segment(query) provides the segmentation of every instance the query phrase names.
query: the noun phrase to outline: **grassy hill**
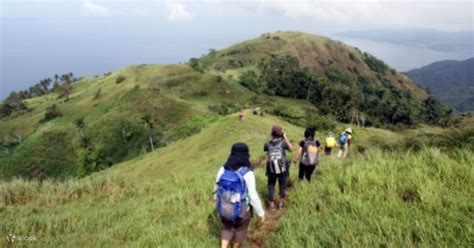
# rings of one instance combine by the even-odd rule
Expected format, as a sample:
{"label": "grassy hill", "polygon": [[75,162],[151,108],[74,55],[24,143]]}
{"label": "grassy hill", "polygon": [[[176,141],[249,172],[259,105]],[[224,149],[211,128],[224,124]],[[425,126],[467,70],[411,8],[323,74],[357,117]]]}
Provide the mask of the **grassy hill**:
{"label": "grassy hill", "polygon": [[449,60],[436,62],[417,69],[411,70],[407,72],[410,78],[424,87],[429,88],[433,95],[446,105],[455,109],[461,112],[474,111],[474,58],[473,58],[462,61],[453,61]]}
{"label": "grassy hill", "polygon": [[[233,143],[239,141],[249,144],[252,163],[255,169],[259,195],[264,196],[266,191],[266,179],[262,165],[263,145],[273,124],[282,124],[295,146],[302,136],[303,129],[273,116],[253,116],[247,110],[247,117],[241,123],[235,114],[219,118],[198,133],[152,152],[81,179],[30,181],[19,179],[0,182],[0,217],[3,221],[0,230],[1,234],[36,235],[35,247],[112,247],[121,246],[144,247],[204,247],[217,246],[219,242],[219,225],[210,196],[217,171],[226,159]],[[290,189],[288,207],[274,224],[276,228],[267,241],[257,234],[259,229],[253,222],[250,240],[252,246],[274,247],[283,244],[289,247],[342,246],[471,246],[474,229],[472,222],[472,190],[474,157],[472,151],[474,129],[467,122],[462,129],[445,130],[424,127],[425,135],[419,130],[396,132],[373,128],[354,128],[355,137],[349,160],[344,162],[323,156],[322,166],[317,169],[314,184],[298,183]],[[432,145],[441,148],[432,148],[430,144],[416,146],[413,137],[424,136],[437,138]],[[459,137],[450,132],[459,132],[471,138],[458,145],[448,140],[452,137],[456,142]],[[291,175],[295,181],[296,169],[293,165]],[[324,130],[317,132],[320,139]]]}
{"label": "grassy hill", "polygon": [[275,95],[297,99],[303,99],[316,105],[323,114],[330,116],[341,122],[363,123],[374,126],[381,126],[389,124],[406,124],[410,125],[425,121],[426,109],[431,109],[425,102],[429,95],[406,76],[398,73],[383,62],[371,55],[356,48],[328,38],[299,32],[276,32],[264,34],[257,38],[239,43],[218,51],[212,51],[207,55],[198,59],[192,58],[189,63],[196,70],[206,72],[212,71],[219,74],[232,76],[240,73],[240,83],[249,89],[260,94]]}
{"label": "grassy hill", "polygon": [[[473,245],[474,227],[468,220],[473,218],[472,188],[474,156],[474,124],[472,118],[446,129],[425,125],[443,118],[443,107],[405,77],[397,73],[375,57],[327,38],[296,32],[276,32],[211,53],[184,65],[141,65],[124,68],[113,73],[62,84],[73,89],[68,98],[56,91],[36,97],[5,99],[0,108],[5,115],[0,121],[0,233],[4,235],[35,236],[37,242],[17,241],[22,246],[47,247],[210,247],[218,245],[220,224],[210,197],[217,171],[225,161],[234,142],[243,141],[249,145],[260,196],[266,193],[263,146],[273,124],[282,124],[295,147],[302,137],[305,126],[317,126],[319,139],[327,131],[339,132],[351,123],[355,136],[349,160],[341,161],[331,157],[324,157],[313,184],[296,183],[290,188],[288,208],[277,214],[271,214],[268,222],[261,227],[251,223],[250,247],[278,247],[283,243],[289,247],[342,246],[467,246]],[[239,121],[236,112],[241,108],[246,108],[244,121]],[[262,107],[264,116],[250,114],[253,107]],[[297,168],[293,165],[290,177],[295,181]],[[0,239],[2,246],[8,246],[6,239]],[[393,131],[374,127],[390,127]]]}
{"label": "grassy hill", "polygon": [[[275,110],[301,124],[305,123],[305,113],[310,112],[316,114],[316,108],[309,103],[303,101],[274,97],[261,97],[242,86],[234,80],[218,78],[215,74],[198,72],[186,65],[140,65],[122,69],[112,74],[103,77],[87,78],[74,83],[74,88],[69,100],[65,102],[54,93],[25,100],[28,110],[17,112],[0,120],[0,138],[3,150],[0,156],[0,176],[7,178],[18,176],[29,178],[39,174],[41,178],[51,177],[62,178],[90,173],[146,153],[151,150],[149,138],[153,140],[154,146],[158,148],[196,133],[223,115],[238,111],[243,106],[259,106],[270,112]],[[46,122],[42,121],[48,108],[55,104],[62,115]],[[151,130],[143,120],[147,115],[155,127]],[[125,77],[124,82],[116,83],[119,77]],[[78,119],[83,121],[82,128],[77,125]]]}

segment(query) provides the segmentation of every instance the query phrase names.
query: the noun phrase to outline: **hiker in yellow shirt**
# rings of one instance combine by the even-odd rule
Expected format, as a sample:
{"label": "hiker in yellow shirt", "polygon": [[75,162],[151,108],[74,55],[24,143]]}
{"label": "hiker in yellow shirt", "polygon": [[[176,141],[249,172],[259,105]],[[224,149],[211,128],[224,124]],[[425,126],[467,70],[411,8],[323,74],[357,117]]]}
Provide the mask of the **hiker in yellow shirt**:
{"label": "hiker in yellow shirt", "polygon": [[330,156],[333,148],[336,146],[336,141],[334,137],[332,132],[330,130],[327,134],[325,141],[325,146],[324,150],[326,155]]}

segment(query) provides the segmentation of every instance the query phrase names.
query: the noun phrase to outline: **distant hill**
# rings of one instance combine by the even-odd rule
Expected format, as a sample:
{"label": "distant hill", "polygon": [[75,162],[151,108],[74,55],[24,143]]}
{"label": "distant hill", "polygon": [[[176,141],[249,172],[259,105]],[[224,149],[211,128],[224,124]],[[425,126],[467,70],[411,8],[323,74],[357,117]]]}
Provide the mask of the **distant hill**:
{"label": "distant hill", "polygon": [[433,50],[445,52],[467,52],[474,53],[474,48],[473,43],[474,31],[467,31],[451,32],[428,29],[402,29],[398,30],[375,30],[353,31],[348,31],[339,33],[335,35],[347,37],[366,39],[376,41],[412,46],[417,46],[429,48]]}
{"label": "distant hill", "polygon": [[277,32],[264,34],[257,38],[240,43],[218,51],[212,50],[202,58],[191,58],[188,64],[170,65],[141,65],[128,67],[115,72],[71,82],[66,81],[57,86],[58,90],[48,91],[45,82],[38,90],[46,94],[38,96],[24,91],[12,94],[0,104],[1,115],[0,124],[0,177],[10,178],[20,176],[28,178],[47,177],[64,178],[72,176],[81,177],[144,154],[195,134],[223,116],[236,112],[241,108],[261,107],[266,113],[276,115],[298,126],[315,126],[319,129],[331,129],[339,122],[363,126],[415,125],[421,123],[440,123],[443,119],[443,106],[431,99],[427,93],[404,75],[400,74],[372,55],[328,38],[299,32]]}
{"label": "distant hill", "polygon": [[463,61],[459,61],[449,60],[436,62],[418,69],[415,69],[407,72],[410,78],[421,85],[430,89],[432,94],[448,106],[453,108],[461,112],[470,111],[474,111],[474,57]]}

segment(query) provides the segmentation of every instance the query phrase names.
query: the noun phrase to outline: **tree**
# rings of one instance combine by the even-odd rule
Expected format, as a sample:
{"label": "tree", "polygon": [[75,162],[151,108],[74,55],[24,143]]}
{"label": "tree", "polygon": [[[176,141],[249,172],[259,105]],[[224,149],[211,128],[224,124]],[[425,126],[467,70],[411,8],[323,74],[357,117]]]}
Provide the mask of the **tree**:
{"label": "tree", "polygon": [[86,126],[83,117],[77,118],[74,122],[75,125],[78,130],[80,137],[80,146],[83,148],[91,148],[92,146],[92,142],[90,137],[84,133],[84,130]]}
{"label": "tree", "polygon": [[63,83],[57,88],[58,98],[59,99],[63,99],[63,102],[65,102],[69,100],[69,97],[72,92],[73,88],[73,87],[70,83],[66,82],[64,83]]}
{"label": "tree", "polygon": [[141,117],[142,120],[145,124],[148,130],[149,140],[151,150],[154,151],[153,133],[155,128],[155,121],[150,114],[149,115],[148,113]]}
{"label": "tree", "polygon": [[5,117],[8,116],[14,112],[28,109],[22,100],[19,93],[18,93],[14,91],[10,93],[10,94],[4,101],[0,106],[0,109],[1,117]]}

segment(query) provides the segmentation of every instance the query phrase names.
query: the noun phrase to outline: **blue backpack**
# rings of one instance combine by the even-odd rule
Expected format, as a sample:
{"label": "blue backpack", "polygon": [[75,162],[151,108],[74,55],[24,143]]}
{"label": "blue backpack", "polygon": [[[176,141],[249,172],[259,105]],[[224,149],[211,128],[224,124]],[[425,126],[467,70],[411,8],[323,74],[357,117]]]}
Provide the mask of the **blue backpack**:
{"label": "blue backpack", "polygon": [[217,196],[217,210],[221,218],[231,221],[236,222],[239,218],[243,218],[247,211],[249,204],[247,187],[243,177],[247,172],[251,170],[249,167],[241,167],[239,170],[235,171],[224,169],[224,173],[222,175],[219,179],[218,183]]}
{"label": "blue backpack", "polygon": [[340,145],[345,145],[347,142],[348,137],[346,133],[344,133],[339,136],[339,141]]}

